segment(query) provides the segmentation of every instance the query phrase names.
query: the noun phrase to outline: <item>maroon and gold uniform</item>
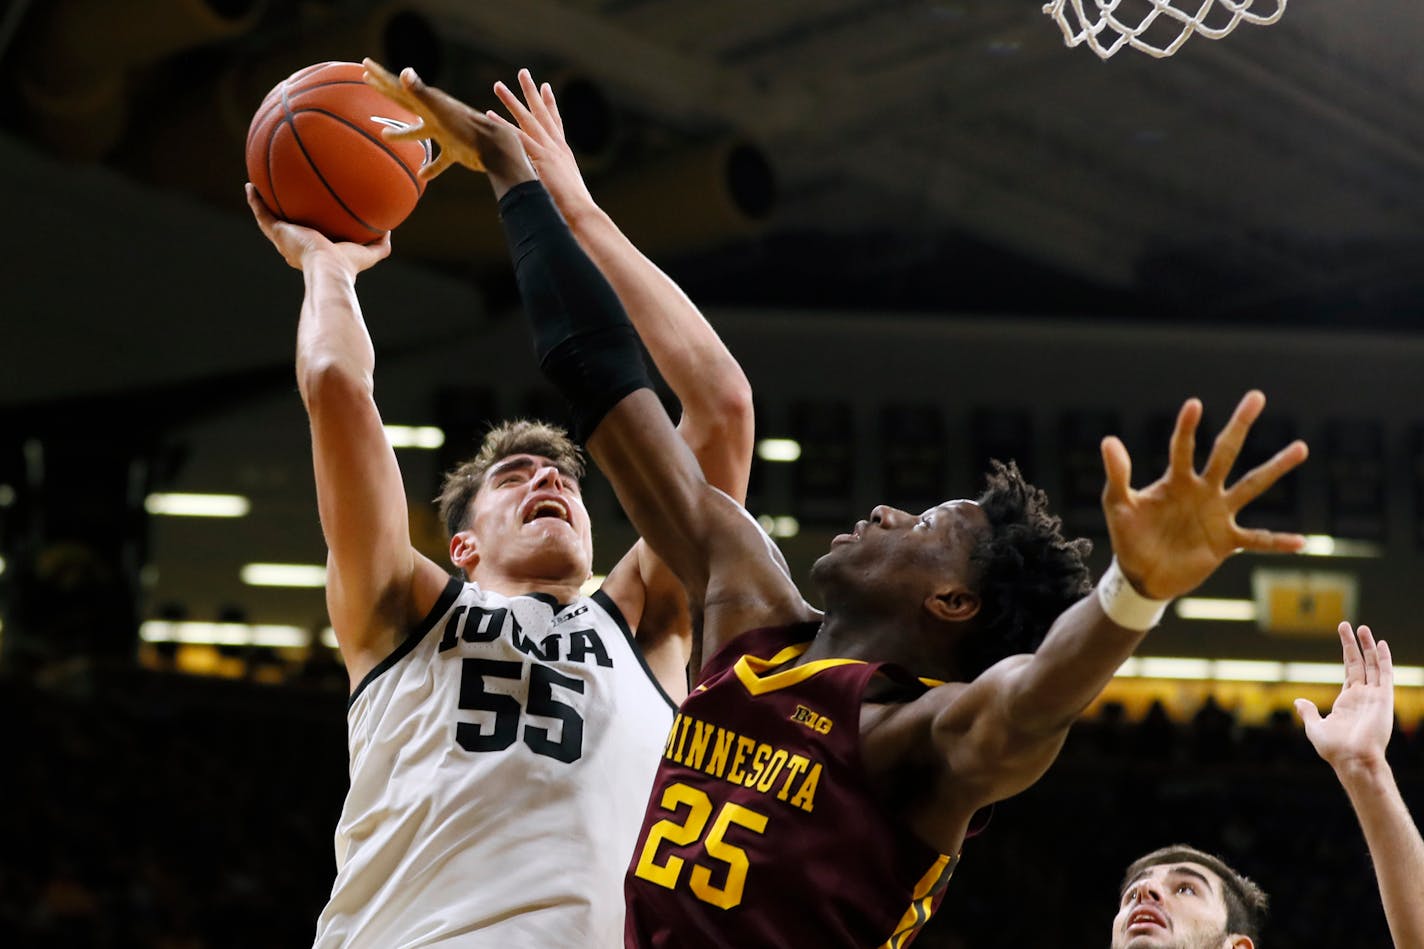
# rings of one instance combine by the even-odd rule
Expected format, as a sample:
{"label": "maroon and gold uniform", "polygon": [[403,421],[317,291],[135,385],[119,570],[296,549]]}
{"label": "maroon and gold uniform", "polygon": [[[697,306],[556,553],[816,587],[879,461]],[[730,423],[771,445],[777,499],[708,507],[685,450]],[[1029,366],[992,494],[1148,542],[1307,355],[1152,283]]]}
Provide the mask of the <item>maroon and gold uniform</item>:
{"label": "maroon and gold uniform", "polygon": [[958,857],[937,853],[878,803],[860,757],[860,713],[866,685],[879,673],[922,691],[926,687],[893,666],[833,658],[780,669],[808,649],[816,624],[753,630],[726,645],[707,665],[698,686],[681,707],[665,749],[626,882],[626,946],[630,949],[683,949],[785,946],[860,949],[907,946],[940,902]]}

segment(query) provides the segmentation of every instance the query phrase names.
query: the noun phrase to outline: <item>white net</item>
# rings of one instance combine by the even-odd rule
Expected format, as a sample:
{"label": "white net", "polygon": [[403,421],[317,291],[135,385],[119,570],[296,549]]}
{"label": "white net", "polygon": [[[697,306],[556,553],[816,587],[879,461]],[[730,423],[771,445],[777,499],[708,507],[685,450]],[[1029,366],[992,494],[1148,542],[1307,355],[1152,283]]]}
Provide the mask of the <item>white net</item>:
{"label": "white net", "polygon": [[[1126,46],[1159,58],[1173,55],[1192,35],[1199,34],[1212,39],[1221,39],[1242,23],[1268,25],[1277,22],[1285,12],[1288,0],[1136,0],[1131,5],[1121,0],[1052,0],[1042,8],[1062,29],[1066,44],[1071,47],[1085,43],[1105,61]],[[1185,6],[1196,6],[1195,12],[1178,8],[1179,3]]]}

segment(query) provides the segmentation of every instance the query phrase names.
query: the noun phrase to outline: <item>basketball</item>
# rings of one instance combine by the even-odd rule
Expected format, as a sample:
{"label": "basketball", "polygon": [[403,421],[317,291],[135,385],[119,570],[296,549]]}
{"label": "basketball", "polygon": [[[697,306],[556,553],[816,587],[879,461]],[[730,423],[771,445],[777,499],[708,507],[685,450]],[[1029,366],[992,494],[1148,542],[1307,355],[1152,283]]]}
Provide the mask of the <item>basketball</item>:
{"label": "basketball", "polygon": [[426,142],[387,142],[381,135],[383,128],[400,128],[417,122],[419,118],[368,86],[363,80],[360,63],[329,62],[308,67],[287,78],[270,91],[253,116],[246,142],[246,172],[266,205],[278,218],[314,228],[332,240],[368,243],[379,239],[406,219],[424,191],[424,182],[417,173],[430,155]]}

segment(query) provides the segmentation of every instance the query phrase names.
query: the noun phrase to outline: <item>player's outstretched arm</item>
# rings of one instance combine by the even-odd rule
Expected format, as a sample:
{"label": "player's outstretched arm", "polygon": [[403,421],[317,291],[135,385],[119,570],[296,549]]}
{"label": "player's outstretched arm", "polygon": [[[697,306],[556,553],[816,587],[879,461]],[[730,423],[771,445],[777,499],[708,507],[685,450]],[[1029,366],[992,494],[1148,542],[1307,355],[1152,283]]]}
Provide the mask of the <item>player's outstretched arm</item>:
{"label": "player's outstretched arm", "polygon": [[299,322],[296,366],[299,389],[310,419],[319,513],[328,549],[327,607],[353,687],[394,648],[406,627],[434,603],[448,576],[411,547],[405,494],[397,462],[384,432],[373,396],[374,353],[355,291],[356,276],[389,255],[389,235],[372,244],[333,243],[314,230],[276,219],[248,184],[247,199],[260,228],[290,265],[303,273],[306,288]]}
{"label": "player's outstretched arm", "polygon": [[[487,171],[501,207],[526,308],[533,312],[545,301],[560,306],[564,285],[578,285],[578,275],[556,229],[568,229],[581,258],[598,266],[602,279],[643,334],[649,352],[685,407],[680,431],[710,483],[740,503],[745,497],[752,452],[752,409],[746,376],[708,323],[675,284],[632,245],[592,201],[564,136],[552,90],[539,91],[527,70],[520,72],[524,104],[501,83],[496,89],[520,123],[519,128],[493,113],[482,113],[419,80],[410,69],[396,77],[367,60],[367,81],[422,118],[416,129],[386,133],[389,138],[434,138],[442,156],[424,173],[432,177],[453,163]],[[636,628],[647,659],[671,695],[685,695],[691,621],[682,588],[670,570],[640,542],[609,576],[605,588]],[[538,203],[552,197],[565,216],[536,214]],[[543,189],[512,191],[535,177],[530,158],[537,164]],[[598,296],[600,287],[584,293]]]}
{"label": "player's outstretched arm", "polygon": [[[579,244],[609,282],[658,367],[684,406],[684,423],[679,427],[703,465],[708,481],[739,500],[744,499],[749,472],[753,435],[750,385],[740,367],[710,325],[676,284],[642,254],[592,201],[565,138],[551,88],[537,89],[527,69],[519,72],[525,103],[501,83],[495,90],[520,123],[516,128],[493,112],[481,112],[422,82],[410,68],[395,77],[372,60],[365,60],[367,82],[422,118],[414,128],[385,132],[391,140],[430,139],[440,145],[439,156],[420,173],[432,178],[456,163],[490,174],[497,198],[502,198],[510,187],[538,176],[563,215]],[[517,134],[521,148],[515,151],[491,123]]]}
{"label": "player's outstretched arm", "polygon": [[1328,715],[1322,717],[1313,702],[1298,698],[1294,704],[1305,725],[1307,736],[1318,753],[1333,768],[1358,817],[1373,862],[1386,915],[1395,947],[1424,947],[1424,840],[1408,811],[1385,755],[1394,724],[1393,663],[1387,642],[1376,642],[1368,626],[1359,626],[1358,637],[1348,622],[1338,626],[1344,654],[1344,684]]}
{"label": "player's outstretched arm", "polygon": [[738,362],[687,295],[628,239],[591,197],[564,136],[562,122],[551,86],[537,86],[528,70],[521,70],[518,77],[524,101],[501,82],[494,90],[518,124],[526,152],[581,246],[610,282],[654,362],[683,406],[683,417],[677,427],[701,465],[707,481],[742,502],[745,498],[753,446],[752,389]]}
{"label": "player's outstretched arm", "polygon": [[968,796],[963,804],[977,806],[1018,792],[1035,781],[1055,758],[1071,723],[1098,694],[1141,641],[1156,617],[1139,619],[1123,609],[1123,599],[1165,601],[1193,590],[1235,551],[1293,551],[1304,545],[1303,536],[1241,528],[1235,515],[1307,457],[1305,444],[1296,441],[1230,485],[1227,478],[1266,399],[1258,392],[1247,393],[1218,437],[1204,470],[1196,472],[1192,457],[1202,405],[1193,398],[1181,408],[1171,440],[1169,468],[1158,480],[1139,490],[1130,486],[1131,464],[1124,445],[1112,436],[1101,445],[1106,473],[1103,505],[1116,562],[1097,590],[1066,611],[1053,625],[1035,654],[1006,658],[961,690],[934,690],[923,699],[936,713],[933,725],[934,742],[947,758],[946,793]]}
{"label": "player's outstretched arm", "polygon": [[[581,247],[609,281],[653,361],[681,403],[684,412],[677,427],[710,484],[744,503],[753,448],[754,428],[751,388],[738,362],[686,294],[627,238],[590,195],[565,136],[558,105],[550,84],[537,85],[528,69],[517,74],[522,98],[501,82],[494,90],[517,124],[525,151]],[[684,693],[691,631],[685,596],[674,575],[642,542],[611,574],[605,587],[637,629],[647,660],[673,695]]]}

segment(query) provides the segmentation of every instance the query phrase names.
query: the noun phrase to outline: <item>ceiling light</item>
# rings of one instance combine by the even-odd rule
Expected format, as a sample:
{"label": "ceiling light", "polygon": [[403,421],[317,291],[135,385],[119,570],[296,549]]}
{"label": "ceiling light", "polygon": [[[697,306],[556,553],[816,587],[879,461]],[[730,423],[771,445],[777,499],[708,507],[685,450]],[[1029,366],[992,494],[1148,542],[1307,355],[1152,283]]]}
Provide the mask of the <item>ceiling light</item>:
{"label": "ceiling light", "polygon": [[1251,622],[1257,618],[1257,607],[1253,600],[1241,599],[1195,598],[1189,597],[1176,600],[1175,611],[1179,618],[1189,620],[1207,620]]}
{"label": "ceiling light", "polygon": [[1328,557],[1375,558],[1383,556],[1383,548],[1380,544],[1369,541],[1333,537],[1329,535],[1306,535],[1305,544],[1300,553],[1307,556]]}
{"label": "ceiling light", "polygon": [[780,515],[774,516],[763,513],[756,518],[757,522],[768,535],[775,538],[789,538],[797,536],[799,532],[799,522],[795,517],[787,515]]}
{"label": "ceiling light", "polygon": [[253,586],[314,588],[324,587],[326,583],[326,568],[322,565],[267,563],[250,563],[241,568],[240,575],[243,583]]}
{"label": "ceiling light", "polygon": [[[1211,678],[1218,681],[1267,682],[1283,682],[1283,664],[1279,662],[1252,660],[1225,660],[1219,659],[1213,661]],[[1337,667],[1336,676],[1340,675],[1341,670]]]}
{"label": "ceiling light", "polygon": [[[1250,682],[1264,684],[1322,684],[1338,686],[1342,683],[1344,672],[1339,662],[1285,662],[1269,660],[1223,659],[1175,657],[1133,657],[1125,661],[1115,675],[1130,678],[1234,682]],[[1394,666],[1395,685],[1410,687],[1424,686],[1424,666]]]}
{"label": "ceiling light", "polygon": [[1285,664],[1283,680],[1294,683],[1311,683],[1338,684],[1342,682],[1343,670],[1341,663],[1290,662]]}
{"label": "ceiling light", "polygon": [[1137,677],[1149,678],[1195,680],[1206,680],[1211,678],[1211,661],[1207,659],[1163,657],[1142,657],[1138,659]]}
{"label": "ceiling light", "polygon": [[445,435],[442,429],[432,426],[388,425],[383,426],[392,448],[407,448],[431,450],[438,449],[444,444]]}
{"label": "ceiling light", "polygon": [[250,500],[240,495],[180,493],[152,493],[145,500],[145,509],[151,515],[232,518],[246,516],[250,510]]}
{"label": "ceiling light", "polygon": [[764,461],[785,463],[797,461],[801,455],[801,446],[797,440],[783,438],[768,438],[758,441],[756,448],[757,456]]}
{"label": "ceiling light", "polygon": [[179,622],[154,620],[141,623],[140,638],[147,643],[169,642],[189,644],[270,647],[275,648],[303,647],[309,644],[309,633],[301,627],[284,625],[204,622]]}

